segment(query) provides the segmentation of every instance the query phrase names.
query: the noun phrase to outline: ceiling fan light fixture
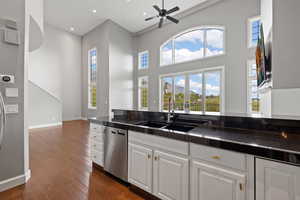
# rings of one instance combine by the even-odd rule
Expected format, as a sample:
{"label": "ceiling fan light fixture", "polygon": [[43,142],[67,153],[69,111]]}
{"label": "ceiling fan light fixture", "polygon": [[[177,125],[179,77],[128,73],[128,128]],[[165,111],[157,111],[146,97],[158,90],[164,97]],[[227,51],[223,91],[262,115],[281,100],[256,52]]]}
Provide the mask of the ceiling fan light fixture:
{"label": "ceiling fan light fixture", "polygon": [[181,9],[177,6],[171,9],[167,10],[166,10],[164,6],[165,4],[164,0],[162,0],[162,8],[156,5],[153,5],[153,7],[158,13],[158,15],[156,16],[150,17],[145,19],[145,21],[147,21],[151,20],[155,18],[160,18],[159,22],[158,27],[161,28],[165,19],[177,24],[179,23],[179,20],[174,18],[175,17],[168,16],[171,14],[175,12],[180,10]]}

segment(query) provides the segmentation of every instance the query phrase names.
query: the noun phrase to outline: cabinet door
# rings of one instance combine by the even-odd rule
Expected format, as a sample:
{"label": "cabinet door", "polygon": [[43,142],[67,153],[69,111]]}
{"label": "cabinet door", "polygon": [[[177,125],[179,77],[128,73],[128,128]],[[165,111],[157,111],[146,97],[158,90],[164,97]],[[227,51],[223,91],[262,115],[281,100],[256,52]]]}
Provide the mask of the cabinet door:
{"label": "cabinet door", "polygon": [[171,154],[164,153],[159,151],[155,151],[154,154],[153,184],[154,194],[156,196],[163,200],[188,200],[189,183],[188,181],[189,167],[188,163],[189,163],[188,159],[179,157]]}
{"label": "cabinet door", "polygon": [[256,199],[259,200],[300,200],[300,167],[293,166],[285,164],[264,160],[260,159],[256,159]]}
{"label": "cabinet door", "polygon": [[134,185],[150,193],[152,192],[152,150],[138,145],[133,144],[129,144],[128,148],[128,175],[129,179],[128,181]]}
{"label": "cabinet door", "polygon": [[245,200],[245,187],[246,175],[234,172],[218,167],[193,160],[191,170],[192,168],[191,175],[191,199],[194,200]]}

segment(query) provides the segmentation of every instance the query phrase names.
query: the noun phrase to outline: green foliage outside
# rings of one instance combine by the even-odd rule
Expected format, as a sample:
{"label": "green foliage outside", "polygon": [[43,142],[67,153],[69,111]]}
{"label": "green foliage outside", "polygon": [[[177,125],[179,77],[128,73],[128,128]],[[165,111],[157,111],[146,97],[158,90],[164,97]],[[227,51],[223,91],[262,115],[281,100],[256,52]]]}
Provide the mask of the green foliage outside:
{"label": "green foliage outside", "polygon": [[91,105],[92,107],[96,107],[96,98],[97,94],[95,93],[97,93],[96,88],[96,86],[93,86],[91,89]]}
{"label": "green foliage outside", "polygon": [[258,99],[252,99],[252,111],[255,112],[259,112],[260,110],[260,103]]}
{"label": "green foliage outside", "polygon": [[147,108],[148,106],[148,88],[141,88],[141,94],[140,92],[141,98],[140,96],[141,101],[141,105],[139,105],[143,108]]}
{"label": "green foliage outside", "polygon": [[220,98],[219,96],[215,96],[211,95],[212,96],[206,96],[205,104],[206,108],[206,111],[209,112],[220,112]]}
{"label": "green foliage outside", "polygon": [[[212,96],[207,96],[205,100],[206,111],[209,112],[220,112],[220,97],[211,95]],[[203,109],[202,96],[198,94],[192,93],[190,95],[190,111],[203,111]],[[184,110],[184,104],[185,106],[184,99],[184,94],[182,93],[180,93],[175,95],[175,102],[174,109],[177,110]],[[169,98],[170,98],[172,94],[171,93],[167,93],[163,95],[163,110],[168,110],[168,108]]]}

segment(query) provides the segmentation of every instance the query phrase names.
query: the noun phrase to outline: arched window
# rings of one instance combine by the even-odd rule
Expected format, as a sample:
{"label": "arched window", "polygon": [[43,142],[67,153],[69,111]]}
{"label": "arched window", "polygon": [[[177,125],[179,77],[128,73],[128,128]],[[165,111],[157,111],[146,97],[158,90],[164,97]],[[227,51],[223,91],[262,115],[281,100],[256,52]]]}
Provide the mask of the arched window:
{"label": "arched window", "polygon": [[160,49],[160,64],[161,66],[179,63],[213,56],[220,55],[224,54],[224,28],[220,27],[202,27],[198,28],[195,28],[184,32],[173,37],[162,45]]}

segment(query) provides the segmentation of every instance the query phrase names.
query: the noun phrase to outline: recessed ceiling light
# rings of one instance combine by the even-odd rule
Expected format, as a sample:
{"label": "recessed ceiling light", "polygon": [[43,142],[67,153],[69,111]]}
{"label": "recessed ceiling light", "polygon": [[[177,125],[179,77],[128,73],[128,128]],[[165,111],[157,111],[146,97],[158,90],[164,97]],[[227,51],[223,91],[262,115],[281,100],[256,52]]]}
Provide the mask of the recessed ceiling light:
{"label": "recessed ceiling light", "polygon": [[145,12],[142,14],[145,16],[148,14]]}
{"label": "recessed ceiling light", "polygon": [[92,10],[93,13],[97,13],[97,10],[95,9]]}
{"label": "recessed ceiling light", "polygon": [[74,27],[70,27],[70,31],[74,31],[76,29]]}
{"label": "recessed ceiling light", "polygon": [[127,3],[131,2],[131,0],[126,0]]}

